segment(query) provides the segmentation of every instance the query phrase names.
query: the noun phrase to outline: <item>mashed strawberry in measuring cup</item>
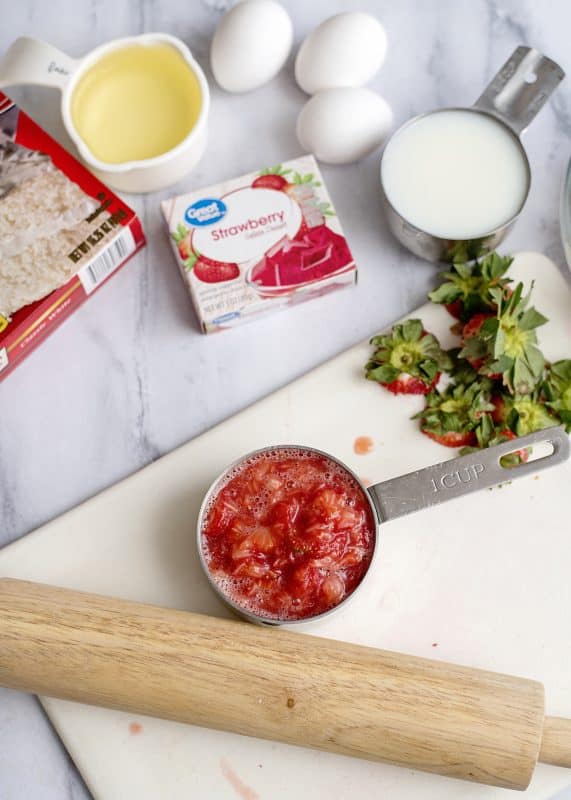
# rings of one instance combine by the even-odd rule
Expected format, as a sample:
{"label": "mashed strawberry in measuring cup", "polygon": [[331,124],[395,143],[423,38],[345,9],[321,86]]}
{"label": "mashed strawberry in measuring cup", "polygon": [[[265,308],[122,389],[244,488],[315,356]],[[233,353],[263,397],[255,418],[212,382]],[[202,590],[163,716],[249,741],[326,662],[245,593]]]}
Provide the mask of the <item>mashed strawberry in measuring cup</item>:
{"label": "mashed strawberry in measuring cup", "polygon": [[262,618],[287,621],[309,618],[335,607],[354,591],[365,575],[373,554],[376,528],[368,498],[360,485],[346,469],[324,455],[299,448],[277,448],[256,454],[233,469],[206,509],[201,535],[204,560],[212,578],[225,597],[244,610]]}

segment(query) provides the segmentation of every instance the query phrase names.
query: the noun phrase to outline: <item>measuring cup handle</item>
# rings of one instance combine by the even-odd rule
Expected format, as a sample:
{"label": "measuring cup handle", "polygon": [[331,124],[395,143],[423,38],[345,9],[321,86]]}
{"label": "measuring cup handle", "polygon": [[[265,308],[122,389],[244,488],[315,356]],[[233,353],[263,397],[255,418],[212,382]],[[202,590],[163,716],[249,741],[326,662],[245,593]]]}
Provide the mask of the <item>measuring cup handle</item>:
{"label": "measuring cup handle", "polygon": [[499,71],[474,105],[474,107],[492,114],[504,122],[519,136],[529,125],[565,76],[565,73],[558,64],[540,53],[534,48],[519,46]]}
{"label": "measuring cup handle", "polygon": [[[371,486],[368,490],[382,522],[425,508],[433,506],[478,490],[494,486],[566,461],[571,453],[570,441],[563,425],[543,430],[450,460]],[[501,463],[502,457],[528,447],[544,443],[552,445],[552,453],[529,462],[505,468]]]}
{"label": "measuring cup handle", "polygon": [[79,62],[47,43],[32,37],[20,37],[14,41],[0,60],[0,88],[16,85],[33,84],[54,87],[63,89]]}

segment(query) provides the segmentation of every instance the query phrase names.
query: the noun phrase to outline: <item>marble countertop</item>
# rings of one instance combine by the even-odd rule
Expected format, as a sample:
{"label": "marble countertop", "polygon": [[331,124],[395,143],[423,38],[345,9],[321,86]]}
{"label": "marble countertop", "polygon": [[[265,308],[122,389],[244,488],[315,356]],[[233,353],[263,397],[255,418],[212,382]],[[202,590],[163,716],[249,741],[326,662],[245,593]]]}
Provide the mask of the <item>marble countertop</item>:
{"label": "marble countertop", "polygon": [[[322,170],[360,268],[359,285],[215,337],[200,334],[162,228],[158,202],[170,192],[127,198],[141,215],[150,244],[0,386],[0,546],[6,545],[351,345],[422,303],[435,277],[435,269],[406,253],[392,240],[382,216],[375,154],[359,164]],[[471,104],[517,44],[533,45],[571,72],[567,49],[571,10],[566,0],[552,0],[548,5],[516,0],[404,0],[400,1],[283,0],[294,21],[296,43],[324,17],[342,10],[367,10],[379,16],[389,35],[387,62],[372,84],[393,107],[397,124],[418,113],[438,106]],[[76,57],[111,38],[146,31],[165,31],[185,39],[207,72],[209,43],[216,21],[229,3],[224,0],[161,0],[161,4],[145,0],[54,0],[50,4],[20,0],[2,17],[0,53],[20,34],[37,35]],[[300,154],[293,127],[305,97],[293,81],[292,60],[273,82],[251,94],[231,97],[214,87],[208,150],[200,164],[176,189],[198,188]],[[0,800],[82,800],[90,796],[34,697],[0,689]],[[571,78],[567,79],[524,137],[533,169],[533,187],[523,215],[503,250],[542,250],[567,273],[559,233],[558,208],[560,185],[569,155],[571,124]],[[55,91],[31,87],[11,92],[28,112],[65,144]]]}

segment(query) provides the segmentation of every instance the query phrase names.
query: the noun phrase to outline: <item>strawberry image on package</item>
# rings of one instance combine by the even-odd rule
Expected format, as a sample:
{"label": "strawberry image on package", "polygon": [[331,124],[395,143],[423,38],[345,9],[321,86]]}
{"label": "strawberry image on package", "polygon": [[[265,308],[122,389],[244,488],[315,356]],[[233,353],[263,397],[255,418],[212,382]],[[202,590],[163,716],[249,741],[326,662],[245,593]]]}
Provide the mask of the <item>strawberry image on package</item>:
{"label": "strawberry image on package", "polygon": [[32,120],[18,108],[12,100],[0,92],[0,381],[145,243],[142,227],[135,213]]}
{"label": "strawberry image on package", "polygon": [[333,290],[356,283],[357,269],[314,157],[308,155],[198,191],[172,198],[161,204],[177,262],[194,304],[202,329],[206,333],[223,329],[287,305],[323,295]]}

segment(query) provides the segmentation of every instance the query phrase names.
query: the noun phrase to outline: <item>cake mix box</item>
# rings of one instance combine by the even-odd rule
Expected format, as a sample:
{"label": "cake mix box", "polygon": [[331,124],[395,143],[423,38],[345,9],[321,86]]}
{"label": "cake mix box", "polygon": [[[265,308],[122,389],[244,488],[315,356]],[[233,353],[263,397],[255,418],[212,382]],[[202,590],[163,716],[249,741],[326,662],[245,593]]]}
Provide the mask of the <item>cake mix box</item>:
{"label": "cake mix box", "polygon": [[319,296],[356,282],[357,268],[314,158],[308,155],[197,191],[163,201],[162,207],[176,259],[184,281],[190,293],[203,331],[207,333],[223,329],[284,306]]}
{"label": "cake mix box", "polygon": [[0,92],[0,381],[145,243],[141,223],[133,211],[22,111],[6,96]]}

